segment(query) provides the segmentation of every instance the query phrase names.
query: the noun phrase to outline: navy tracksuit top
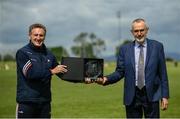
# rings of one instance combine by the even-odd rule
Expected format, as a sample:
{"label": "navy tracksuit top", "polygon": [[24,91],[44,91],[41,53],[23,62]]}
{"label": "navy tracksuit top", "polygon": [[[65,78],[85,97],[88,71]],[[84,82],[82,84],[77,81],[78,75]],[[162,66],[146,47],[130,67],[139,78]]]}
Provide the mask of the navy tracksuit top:
{"label": "navy tracksuit top", "polygon": [[58,65],[58,64],[54,55],[48,50],[44,44],[43,45],[42,47],[38,49],[39,48],[34,47],[34,46],[31,42],[25,46],[17,51],[16,55],[17,71],[17,94],[16,101],[19,103],[29,103],[27,102],[36,103],[51,102],[51,79],[52,73],[51,75],[50,69],[52,69],[56,66]]}

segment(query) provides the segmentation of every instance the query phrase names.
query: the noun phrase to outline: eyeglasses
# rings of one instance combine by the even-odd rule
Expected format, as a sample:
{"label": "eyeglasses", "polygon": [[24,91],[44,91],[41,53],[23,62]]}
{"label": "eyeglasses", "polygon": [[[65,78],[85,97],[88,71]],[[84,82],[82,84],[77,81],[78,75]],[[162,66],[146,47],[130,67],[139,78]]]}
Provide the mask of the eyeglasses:
{"label": "eyeglasses", "polygon": [[139,32],[144,32],[145,30],[146,29],[142,29],[138,30],[134,30],[132,31],[136,33]]}

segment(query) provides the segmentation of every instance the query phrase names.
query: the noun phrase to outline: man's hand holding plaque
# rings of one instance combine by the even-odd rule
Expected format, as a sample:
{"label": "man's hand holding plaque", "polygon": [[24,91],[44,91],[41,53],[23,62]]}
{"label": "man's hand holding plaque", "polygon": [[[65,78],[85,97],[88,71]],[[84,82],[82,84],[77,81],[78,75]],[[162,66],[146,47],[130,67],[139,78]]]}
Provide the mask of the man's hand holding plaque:
{"label": "man's hand holding plaque", "polygon": [[107,77],[102,77],[104,78],[99,78],[96,80],[96,84],[97,83],[101,85],[104,85],[107,81],[108,80]]}

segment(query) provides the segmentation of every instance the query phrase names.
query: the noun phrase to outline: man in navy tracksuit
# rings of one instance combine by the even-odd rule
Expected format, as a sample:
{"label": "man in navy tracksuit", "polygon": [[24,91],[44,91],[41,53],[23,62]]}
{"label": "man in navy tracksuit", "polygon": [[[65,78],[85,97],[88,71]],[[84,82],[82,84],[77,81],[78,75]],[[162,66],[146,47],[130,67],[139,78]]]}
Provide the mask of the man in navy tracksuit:
{"label": "man in navy tracksuit", "polygon": [[17,51],[16,57],[17,67],[17,98],[16,96],[17,105],[16,116],[19,118],[24,118],[26,117],[31,118],[35,117],[36,118],[50,118],[51,116],[51,104],[50,106],[51,98],[51,90],[50,92],[51,84],[51,78],[53,74],[59,74],[67,72],[66,66],[58,64],[55,57],[46,47],[44,43],[45,38],[46,34],[46,27],[41,24],[32,24],[29,28],[29,35],[30,43],[25,46]]}

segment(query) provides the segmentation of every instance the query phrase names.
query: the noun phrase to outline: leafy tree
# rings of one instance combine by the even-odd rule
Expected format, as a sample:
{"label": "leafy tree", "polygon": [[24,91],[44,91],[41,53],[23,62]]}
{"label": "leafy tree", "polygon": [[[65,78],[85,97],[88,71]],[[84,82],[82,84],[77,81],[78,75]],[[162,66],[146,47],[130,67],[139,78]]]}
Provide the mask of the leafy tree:
{"label": "leafy tree", "polygon": [[101,51],[105,50],[105,44],[104,40],[103,40],[99,38],[98,38],[94,45],[93,44],[94,48],[95,56],[99,56],[97,55],[101,53]]}
{"label": "leafy tree", "polygon": [[3,60],[6,61],[14,61],[15,60],[13,56],[9,54],[8,54],[4,55],[4,56]]}
{"label": "leafy tree", "polygon": [[125,39],[127,40],[122,41],[124,42],[122,43],[116,47],[116,51],[115,54],[117,58],[119,51],[120,47],[133,41],[131,40]]}
{"label": "leafy tree", "polygon": [[105,49],[105,43],[102,39],[98,38],[97,37],[94,33],[89,34],[85,32],[80,33],[78,36],[75,37],[74,41],[76,44],[76,45],[71,47],[71,49],[74,55],[82,57],[90,57],[92,58],[97,57],[98,53],[99,53],[103,50]]}
{"label": "leafy tree", "polygon": [[74,46],[71,48],[73,53],[78,56],[85,57],[86,57],[86,49],[85,51],[86,47],[85,49],[86,45],[86,41],[87,43],[86,39],[88,35],[86,32],[83,32],[81,33],[77,36],[75,37],[74,41],[77,45],[78,46]]}
{"label": "leafy tree", "polygon": [[90,43],[86,43],[85,47],[86,55],[84,56],[94,58],[96,57],[94,54],[93,49],[93,45]]}
{"label": "leafy tree", "polygon": [[2,55],[0,53],[0,61],[2,61]]}
{"label": "leafy tree", "polygon": [[69,55],[66,49],[61,46],[57,46],[59,47],[55,47],[49,48],[55,56],[56,57],[59,62],[63,56],[69,56]]}
{"label": "leafy tree", "polygon": [[173,62],[174,60],[174,59],[170,57],[166,57],[166,61],[168,61]]}
{"label": "leafy tree", "polygon": [[81,55],[81,46],[72,46],[71,49],[72,53],[75,54],[75,55],[80,57]]}

